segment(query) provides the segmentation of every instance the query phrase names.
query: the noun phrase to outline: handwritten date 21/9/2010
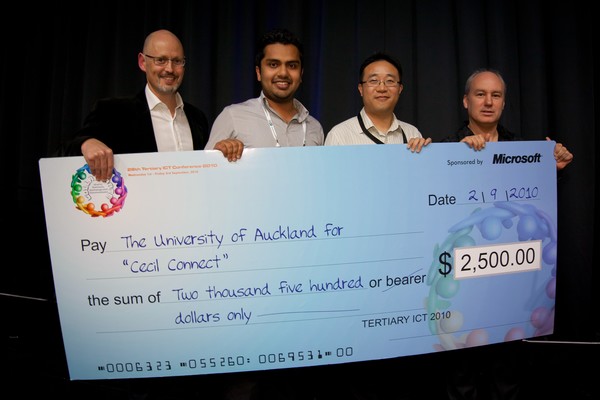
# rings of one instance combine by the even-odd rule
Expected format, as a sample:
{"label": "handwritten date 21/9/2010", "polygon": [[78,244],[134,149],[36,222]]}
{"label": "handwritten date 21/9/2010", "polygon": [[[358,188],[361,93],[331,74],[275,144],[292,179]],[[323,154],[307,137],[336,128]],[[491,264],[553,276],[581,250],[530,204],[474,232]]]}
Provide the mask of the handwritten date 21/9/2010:
{"label": "handwritten date 21/9/2010", "polygon": [[[491,189],[488,191],[479,191],[475,189],[469,190],[467,196],[467,202],[474,203],[482,203],[500,201],[514,201],[539,199],[540,193],[538,186],[532,187],[513,187],[502,190],[495,188]],[[434,206],[453,205],[459,202],[457,196],[449,194],[428,194],[428,206]]]}

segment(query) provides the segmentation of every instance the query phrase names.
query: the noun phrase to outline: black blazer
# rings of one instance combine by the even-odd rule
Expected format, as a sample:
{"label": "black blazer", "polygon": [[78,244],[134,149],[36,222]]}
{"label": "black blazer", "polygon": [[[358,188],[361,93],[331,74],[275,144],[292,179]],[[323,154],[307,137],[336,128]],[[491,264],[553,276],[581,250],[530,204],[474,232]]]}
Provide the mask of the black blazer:
{"label": "black blazer", "polygon": [[[113,150],[114,154],[136,153],[157,152],[158,150],[153,129],[151,117],[144,90],[133,97],[101,99],[97,101],[90,113],[85,119],[83,128],[76,133],[74,137],[60,152],[62,156],[76,156],[81,155],[81,145],[86,139],[93,138],[100,140]],[[207,118],[201,110],[184,101],[184,109],[191,128],[194,150],[203,150],[208,140],[209,132]]]}

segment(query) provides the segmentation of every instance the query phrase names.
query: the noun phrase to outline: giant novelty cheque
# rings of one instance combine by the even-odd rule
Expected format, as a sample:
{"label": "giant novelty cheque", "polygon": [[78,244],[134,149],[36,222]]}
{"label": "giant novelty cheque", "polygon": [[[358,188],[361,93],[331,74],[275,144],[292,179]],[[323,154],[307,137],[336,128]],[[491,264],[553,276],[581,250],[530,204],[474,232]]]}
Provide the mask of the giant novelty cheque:
{"label": "giant novelty cheque", "polygon": [[43,158],[40,163],[47,231],[62,334],[71,380],[86,380],[176,376],[302,367],[382,359],[465,348],[549,334],[553,332],[556,278],[556,173],[552,141],[490,143],[478,153],[461,143],[435,143],[414,154],[403,145],[247,149],[239,162],[228,162],[219,151],[204,151],[116,155],[112,181],[96,181],[82,157]]}

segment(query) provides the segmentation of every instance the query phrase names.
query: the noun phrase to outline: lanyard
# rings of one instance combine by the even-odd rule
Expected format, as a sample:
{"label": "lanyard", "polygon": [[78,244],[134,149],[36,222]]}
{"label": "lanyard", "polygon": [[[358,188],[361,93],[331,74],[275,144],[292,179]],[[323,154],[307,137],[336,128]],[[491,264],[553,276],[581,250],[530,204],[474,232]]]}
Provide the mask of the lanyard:
{"label": "lanyard", "polygon": [[[276,142],[276,147],[280,147],[280,144],[278,140],[278,136],[271,118],[270,114],[263,101],[262,106],[262,107],[272,134]],[[302,121],[303,135],[303,142],[302,146],[304,147],[306,143],[306,121]]]}
{"label": "lanyard", "polygon": [[[366,128],[363,121],[361,116],[359,112],[357,118],[362,130],[371,140],[377,144],[384,144],[384,143],[369,132]],[[404,132],[400,126],[400,130],[403,138],[404,143],[408,143],[406,136]]]}

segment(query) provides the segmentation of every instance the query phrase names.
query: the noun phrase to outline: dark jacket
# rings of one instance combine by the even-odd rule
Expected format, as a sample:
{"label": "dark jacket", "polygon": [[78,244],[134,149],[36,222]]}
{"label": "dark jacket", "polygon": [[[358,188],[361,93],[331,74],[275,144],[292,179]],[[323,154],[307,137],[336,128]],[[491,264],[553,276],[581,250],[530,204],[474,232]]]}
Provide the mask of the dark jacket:
{"label": "dark jacket", "polygon": [[[158,152],[151,117],[144,90],[134,96],[125,98],[110,98],[97,101],[89,115],[85,119],[83,128],[76,133],[73,139],[60,150],[61,156],[81,156],[81,145],[86,139],[93,138],[98,139],[112,149],[114,154]],[[190,125],[193,140],[194,150],[203,150],[208,140],[209,131],[207,118],[202,111],[188,103],[184,103],[184,110]]]}

